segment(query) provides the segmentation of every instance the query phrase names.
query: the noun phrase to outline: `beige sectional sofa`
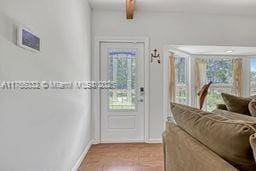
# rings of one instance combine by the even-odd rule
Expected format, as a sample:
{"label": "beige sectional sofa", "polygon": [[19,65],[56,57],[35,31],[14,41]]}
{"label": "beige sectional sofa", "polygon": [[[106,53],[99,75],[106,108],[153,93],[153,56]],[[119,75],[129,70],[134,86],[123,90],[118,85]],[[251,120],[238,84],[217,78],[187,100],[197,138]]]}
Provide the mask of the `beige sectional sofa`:
{"label": "beige sectional sofa", "polygon": [[174,119],[167,122],[166,124],[166,128],[163,134],[165,161],[165,170],[168,171],[235,171],[239,170],[246,171],[256,171],[256,165],[253,153],[256,153],[256,118],[226,111],[218,109],[211,113],[206,112],[190,107],[173,103],[171,105],[172,115]]}

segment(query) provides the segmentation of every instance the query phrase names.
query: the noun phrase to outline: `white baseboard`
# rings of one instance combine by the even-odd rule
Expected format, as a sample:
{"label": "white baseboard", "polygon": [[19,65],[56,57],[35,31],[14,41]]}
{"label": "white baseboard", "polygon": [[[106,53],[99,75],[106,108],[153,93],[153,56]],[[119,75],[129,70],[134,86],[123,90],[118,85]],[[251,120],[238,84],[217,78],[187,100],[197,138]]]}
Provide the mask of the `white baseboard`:
{"label": "white baseboard", "polygon": [[85,158],[92,144],[92,142],[91,140],[85,148],[82,154],[79,159],[76,163],[72,170],[73,171],[78,171],[79,168],[81,164]]}
{"label": "white baseboard", "polygon": [[162,139],[149,139],[145,141],[132,140],[120,141],[121,140],[117,141],[102,141],[102,142],[99,140],[92,140],[91,143],[94,144],[109,143],[144,143],[142,142],[146,143],[150,143],[148,144],[153,143],[151,144],[158,143],[162,143]]}
{"label": "white baseboard", "polygon": [[101,143],[100,140],[92,140],[92,142],[91,140],[92,144],[100,144]]}
{"label": "white baseboard", "polygon": [[142,143],[146,141],[142,140],[116,140],[110,141],[112,140],[108,141],[103,141],[99,142],[104,144],[105,142],[106,144],[111,143]]}
{"label": "white baseboard", "polygon": [[146,142],[149,143],[153,143],[151,144],[158,143],[162,143],[162,139],[150,139]]}

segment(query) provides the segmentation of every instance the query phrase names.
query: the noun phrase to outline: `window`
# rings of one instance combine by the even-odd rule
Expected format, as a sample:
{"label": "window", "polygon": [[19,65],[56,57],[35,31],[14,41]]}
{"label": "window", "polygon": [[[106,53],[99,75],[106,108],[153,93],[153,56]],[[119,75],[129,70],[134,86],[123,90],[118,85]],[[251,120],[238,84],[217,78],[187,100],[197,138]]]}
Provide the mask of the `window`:
{"label": "window", "polygon": [[217,108],[216,107],[217,104],[223,103],[222,96],[221,98],[221,93],[226,93],[233,94],[233,84],[232,67],[233,69],[232,63],[232,59],[217,59],[212,58],[210,59],[206,59],[206,73],[202,73],[203,76],[204,74],[206,78],[203,78],[208,84],[211,80],[213,83],[210,88],[209,91],[208,95],[206,99],[206,106],[205,106],[207,111],[212,111]]}
{"label": "window", "polygon": [[250,61],[250,95],[252,96],[256,95],[256,58],[252,58]]}
{"label": "window", "polygon": [[176,92],[176,96],[175,100],[177,103],[184,104],[188,104],[188,86],[187,69],[187,58],[183,57],[175,57],[175,70]]}

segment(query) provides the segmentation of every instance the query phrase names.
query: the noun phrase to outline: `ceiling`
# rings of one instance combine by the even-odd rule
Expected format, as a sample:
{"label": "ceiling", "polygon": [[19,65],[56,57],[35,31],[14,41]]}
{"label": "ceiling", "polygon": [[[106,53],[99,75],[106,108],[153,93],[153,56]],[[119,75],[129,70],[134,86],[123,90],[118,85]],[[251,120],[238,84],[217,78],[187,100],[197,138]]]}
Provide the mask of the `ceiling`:
{"label": "ceiling", "polygon": [[[204,13],[208,13],[229,14],[246,14],[252,15],[250,14],[256,15],[256,0],[135,0],[136,6],[136,11],[145,11],[168,12],[185,12]],[[108,10],[124,10],[125,8],[126,0],[89,0],[93,9]]]}
{"label": "ceiling", "polygon": [[226,46],[196,46],[178,45],[173,45],[172,47],[171,45],[171,50],[178,50],[178,51],[193,55],[228,55],[233,56],[231,55],[238,56],[236,55],[247,56],[255,56],[256,54],[256,47],[244,47]]}

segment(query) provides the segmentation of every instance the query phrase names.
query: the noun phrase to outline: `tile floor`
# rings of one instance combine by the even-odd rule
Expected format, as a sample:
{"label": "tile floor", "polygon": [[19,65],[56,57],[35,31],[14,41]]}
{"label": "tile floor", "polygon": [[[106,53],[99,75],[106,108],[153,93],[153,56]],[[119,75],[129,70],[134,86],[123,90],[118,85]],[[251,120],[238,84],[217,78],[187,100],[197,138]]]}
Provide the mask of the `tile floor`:
{"label": "tile floor", "polygon": [[105,144],[93,145],[89,151],[86,157],[81,166],[79,171],[164,171],[164,162],[163,155],[162,144],[151,144],[138,143],[134,144]]}

